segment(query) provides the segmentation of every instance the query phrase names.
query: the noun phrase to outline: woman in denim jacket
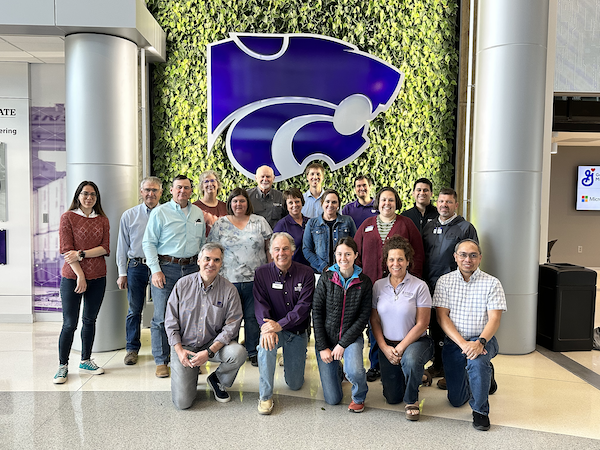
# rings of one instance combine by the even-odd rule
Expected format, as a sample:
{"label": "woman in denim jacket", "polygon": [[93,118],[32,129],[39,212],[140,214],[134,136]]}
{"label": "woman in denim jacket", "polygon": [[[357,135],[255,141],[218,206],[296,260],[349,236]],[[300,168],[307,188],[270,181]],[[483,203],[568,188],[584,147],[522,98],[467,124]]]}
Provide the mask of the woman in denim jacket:
{"label": "woman in denim jacket", "polygon": [[356,230],[356,226],[353,219],[349,216],[345,216],[338,213],[341,204],[338,192],[332,189],[328,189],[322,194],[321,201],[323,212],[321,216],[309,219],[304,232],[303,243],[303,252],[305,257],[315,272],[320,273],[325,269],[335,263],[334,252],[334,248],[340,239],[347,236],[354,237]]}

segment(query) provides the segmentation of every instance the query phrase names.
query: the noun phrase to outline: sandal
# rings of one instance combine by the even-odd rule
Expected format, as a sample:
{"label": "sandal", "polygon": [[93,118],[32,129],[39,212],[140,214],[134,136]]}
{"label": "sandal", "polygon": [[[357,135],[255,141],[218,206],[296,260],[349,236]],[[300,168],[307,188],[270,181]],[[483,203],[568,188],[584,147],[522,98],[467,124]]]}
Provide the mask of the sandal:
{"label": "sandal", "polygon": [[[410,421],[418,421],[420,417],[420,409],[418,405],[406,405],[405,408],[405,418]],[[413,414],[412,411],[416,411],[416,414]]]}
{"label": "sandal", "polygon": [[432,377],[428,370],[424,370],[422,378],[422,386],[424,387],[431,386],[432,384]]}

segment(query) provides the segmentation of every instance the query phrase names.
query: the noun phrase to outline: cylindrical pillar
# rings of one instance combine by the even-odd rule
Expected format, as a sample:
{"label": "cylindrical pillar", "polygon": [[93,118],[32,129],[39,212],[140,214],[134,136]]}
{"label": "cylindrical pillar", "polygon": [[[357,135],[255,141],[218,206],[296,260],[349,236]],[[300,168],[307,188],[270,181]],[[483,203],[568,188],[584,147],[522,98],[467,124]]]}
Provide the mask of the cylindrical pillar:
{"label": "cylindrical pillar", "polygon": [[497,334],[501,354],[524,354],[534,351],[536,343],[536,320],[542,161],[549,1],[545,0],[480,0],[478,4],[478,23],[475,89],[472,188],[472,221],[478,230],[483,252],[482,269],[499,278],[507,296],[508,311],[503,315],[501,326]]}
{"label": "cylindrical pillar", "polygon": [[[65,40],[66,80],[66,132],[68,197],[71,198],[81,180],[91,180],[97,184],[101,194],[102,206],[110,221],[110,255],[107,259],[107,289],[97,322],[96,335],[93,351],[109,351],[125,347],[125,321],[127,310],[126,292],[118,290],[116,282],[118,276],[115,258],[119,222],[122,212],[137,203],[138,152],[137,89],[137,45],[125,39],[107,35],[82,33],[67,36]],[[81,342],[78,336],[74,342],[74,348],[81,349]]]}

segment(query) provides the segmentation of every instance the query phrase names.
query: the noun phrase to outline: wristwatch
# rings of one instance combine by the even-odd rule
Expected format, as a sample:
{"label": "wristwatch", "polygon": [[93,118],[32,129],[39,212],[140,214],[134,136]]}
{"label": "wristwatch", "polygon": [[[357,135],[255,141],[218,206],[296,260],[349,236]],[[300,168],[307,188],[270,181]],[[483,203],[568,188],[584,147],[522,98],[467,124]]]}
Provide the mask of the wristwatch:
{"label": "wristwatch", "polygon": [[85,258],[86,256],[86,255],[85,251],[81,250],[78,253],[78,255],[80,259],[81,260]]}
{"label": "wristwatch", "polygon": [[479,337],[478,340],[485,348],[486,343],[487,345],[487,340],[484,338],[483,337]]}
{"label": "wristwatch", "polygon": [[209,346],[206,350],[207,350],[209,358],[214,358],[215,354],[210,348]]}

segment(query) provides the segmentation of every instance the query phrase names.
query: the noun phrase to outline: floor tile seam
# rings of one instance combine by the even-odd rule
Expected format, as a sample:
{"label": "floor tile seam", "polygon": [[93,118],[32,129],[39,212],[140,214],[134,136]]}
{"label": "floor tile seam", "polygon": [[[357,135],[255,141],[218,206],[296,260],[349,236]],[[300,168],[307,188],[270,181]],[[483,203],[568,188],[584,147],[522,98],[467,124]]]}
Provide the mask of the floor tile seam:
{"label": "floor tile seam", "polygon": [[554,352],[537,345],[537,351],[542,355],[559,366],[576,376],[591,386],[599,390],[600,390],[600,375],[560,352]]}

